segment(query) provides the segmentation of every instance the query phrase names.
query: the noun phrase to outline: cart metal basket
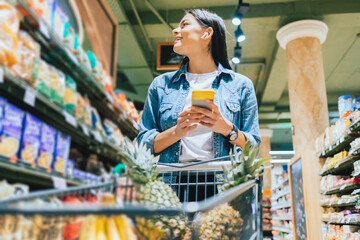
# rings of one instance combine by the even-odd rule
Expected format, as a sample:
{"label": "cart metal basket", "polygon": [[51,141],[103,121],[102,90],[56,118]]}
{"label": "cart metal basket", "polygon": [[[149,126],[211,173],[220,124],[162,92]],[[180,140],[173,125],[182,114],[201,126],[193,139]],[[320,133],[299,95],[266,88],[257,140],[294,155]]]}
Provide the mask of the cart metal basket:
{"label": "cart metal basket", "polygon": [[[47,217],[42,219],[49,219],[50,216],[55,218],[70,216],[84,216],[89,214],[102,215],[116,215],[125,214],[129,217],[134,218],[138,216],[149,217],[156,215],[161,215],[174,216],[186,213],[190,220],[194,220],[199,214],[207,212],[222,204],[232,201],[238,202],[238,209],[244,221],[242,231],[238,239],[244,240],[255,239],[262,240],[262,218],[261,214],[262,184],[262,179],[252,180],[226,191],[220,192],[217,187],[221,182],[217,179],[216,174],[222,174],[221,166],[231,164],[226,161],[206,161],[197,163],[183,164],[158,164],[158,170],[161,171],[160,176],[177,194],[183,203],[183,207],[178,209],[170,208],[154,209],[138,205],[133,201],[134,197],[133,187],[128,179],[124,178],[116,178],[112,177],[108,183],[69,188],[64,190],[49,190],[34,192],[24,196],[19,196],[7,199],[0,199],[0,218],[5,215],[10,216],[30,216],[41,215]],[[87,204],[86,199],[95,194],[101,194],[107,192],[115,193],[120,189],[123,193],[123,205],[119,207],[99,206],[94,207],[93,205]],[[66,196],[82,196],[86,203],[80,205],[66,205],[61,207],[52,205],[48,206],[39,206],[35,204],[25,204],[40,198],[47,201],[52,198],[62,198]]]}

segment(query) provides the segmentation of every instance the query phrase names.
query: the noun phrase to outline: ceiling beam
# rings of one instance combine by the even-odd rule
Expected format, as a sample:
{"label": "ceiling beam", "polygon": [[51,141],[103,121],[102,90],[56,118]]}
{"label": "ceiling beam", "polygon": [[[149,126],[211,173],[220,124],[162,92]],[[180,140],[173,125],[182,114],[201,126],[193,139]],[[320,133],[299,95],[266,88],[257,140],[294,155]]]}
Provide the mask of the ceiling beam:
{"label": "ceiling beam", "polygon": [[[249,9],[244,18],[257,18],[281,16],[287,17],[292,16],[313,17],[317,17],[329,14],[354,13],[360,12],[360,0],[345,0],[341,1],[335,0],[316,0],[314,1],[300,1],[280,3],[252,4]],[[158,13],[162,16],[167,16],[167,23],[178,23],[184,15],[184,9],[174,9],[172,10],[159,10]],[[235,4],[231,6],[225,6],[207,7],[207,9],[216,13],[224,19],[229,19],[234,15],[236,8]],[[149,24],[160,24],[161,22],[157,16],[156,17],[152,11],[143,11],[139,12],[142,22]],[[131,23],[135,25],[138,23],[133,12],[130,10],[127,14]],[[205,7],[207,6],[196,6],[199,7]]]}

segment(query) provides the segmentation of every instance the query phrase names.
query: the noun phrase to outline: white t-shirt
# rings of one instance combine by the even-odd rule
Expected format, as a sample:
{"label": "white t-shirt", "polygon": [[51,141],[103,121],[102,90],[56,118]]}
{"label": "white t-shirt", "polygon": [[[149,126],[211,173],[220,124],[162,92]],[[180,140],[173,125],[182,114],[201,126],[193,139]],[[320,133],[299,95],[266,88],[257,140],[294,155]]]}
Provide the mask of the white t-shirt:
{"label": "white t-shirt", "polygon": [[[214,157],[213,144],[213,132],[211,129],[200,124],[198,124],[197,128],[189,132],[188,135],[181,140],[181,152],[179,160],[181,162],[183,162],[194,159],[201,160],[208,160]],[[211,89],[212,84],[216,77],[219,71],[215,71],[210,73],[200,74],[186,73],[186,77],[190,85],[190,90],[187,97],[186,97],[184,106],[182,110],[183,111],[191,106],[191,102],[192,92],[194,90]]]}

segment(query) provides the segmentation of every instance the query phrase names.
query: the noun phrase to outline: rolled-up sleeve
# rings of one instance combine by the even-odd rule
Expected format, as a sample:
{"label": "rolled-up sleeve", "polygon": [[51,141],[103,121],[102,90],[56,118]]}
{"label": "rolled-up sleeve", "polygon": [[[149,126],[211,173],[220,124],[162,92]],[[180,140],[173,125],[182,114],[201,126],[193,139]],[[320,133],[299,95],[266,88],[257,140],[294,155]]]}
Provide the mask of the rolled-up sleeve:
{"label": "rolled-up sleeve", "polygon": [[241,116],[241,125],[240,130],[245,136],[247,140],[251,142],[251,148],[259,144],[260,144],[261,140],[259,126],[257,101],[255,91],[252,82],[249,80],[244,90],[244,94],[242,98],[241,107],[242,105]]}
{"label": "rolled-up sleeve", "polygon": [[143,143],[150,149],[152,154],[154,154],[154,140],[157,134],[161,133],[160,132],[159,124],[157,119],[159,111],[159,100],[157,91],[156,86],[156,77],[149,88],[147,97],[144,105],[143,112],[140,122],[140,129],[139,133],[137,137],[138,144]]}

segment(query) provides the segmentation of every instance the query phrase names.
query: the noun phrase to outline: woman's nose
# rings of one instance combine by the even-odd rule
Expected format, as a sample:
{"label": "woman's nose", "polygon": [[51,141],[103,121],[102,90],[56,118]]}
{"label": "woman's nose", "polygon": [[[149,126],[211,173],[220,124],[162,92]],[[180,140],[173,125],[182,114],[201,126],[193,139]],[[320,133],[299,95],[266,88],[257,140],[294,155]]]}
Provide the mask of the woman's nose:
{"label": "woman's nose", "polygon": [[178,35],[179,31],[179,28],[176,28],[172,30],[172,32],[174,36]]}

